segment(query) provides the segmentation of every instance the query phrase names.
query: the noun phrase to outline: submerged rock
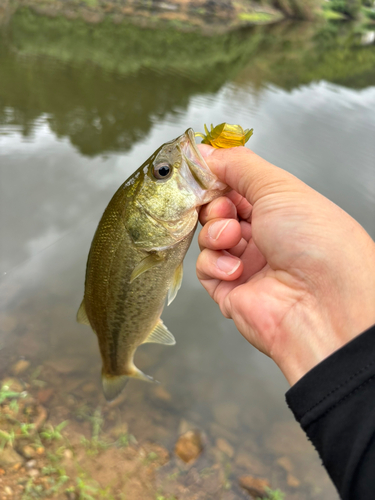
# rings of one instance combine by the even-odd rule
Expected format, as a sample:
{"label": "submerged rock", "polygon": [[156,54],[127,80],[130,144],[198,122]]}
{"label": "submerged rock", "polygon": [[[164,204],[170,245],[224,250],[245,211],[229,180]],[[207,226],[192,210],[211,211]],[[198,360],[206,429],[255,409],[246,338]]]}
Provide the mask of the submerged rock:
{"label": "submerged rock", "polygon": [[252,496],[256,499],[261,498],[267,498],[267,489],[271,487],[267,479],[260,478],[256,478],[252,476],[239,476],[239,482],[240,486],[248,492]]}
{"label": "submerged rock", "polygon": [[228,441],[222,438],[218,438],[216,441],[216,446],[219,450],[230,458],[232,458],[234,455],[234,450],[233,448]]}
{"label": "submerged rock", "polygon": [[6,388],[11,391],[17,392],[21,392],[25,389],[21,383],[18,379],[12,377],[8,377],[2,381],[1,384],[2,388],[8,387]]}
{"label": "submerged rock", "polygon": [[33,447],[29,445],[25,445],[22,449],[21,454],[27,459],[31,459],[35,457],[36,455],[36,451]]}
{"label": "submerged rock", "polygon": [[201,432],[197,430],[191,430],[180,436],[175,446],[175,452],[178,457],[186,463],[194,462],[203,450],[204,446],[203,441],[203,436]]}
{"label": "submerged rock", "polygon": [[8,467],[23,463],[23,459],[13,448],[7,447],[0,451],[0,466],[3,467]]}
{"label": "submerged rock", "polygon": [[293,488],[297,488],[299,487],[301,483],[298,478],[297,478],[293,475],[290,473],[288,473],[287,478],[287,482],[288,486],[292,487]]}
{"label": "submerged rock", "polygon": [[29,367],[30,366],[30,362],[26,360],[22,359],[21,359],[11,366],[11,370],[12,374],[17,376],[21,374],[26,371]]}

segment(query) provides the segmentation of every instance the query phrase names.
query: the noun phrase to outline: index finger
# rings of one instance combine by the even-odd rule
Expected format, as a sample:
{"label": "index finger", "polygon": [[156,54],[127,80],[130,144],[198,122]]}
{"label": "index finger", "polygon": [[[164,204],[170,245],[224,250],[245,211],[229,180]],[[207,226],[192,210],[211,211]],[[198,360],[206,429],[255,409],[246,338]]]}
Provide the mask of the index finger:
{"label": "index finger", "polygon": [[296,182],[302,185],[304,184],[291,174],[273,165],[248,149],[241,146],[227,149],[216,149],[206,145],[198,145],[201,153],[208,165],[210,169],[220,180],[224,182],[243,197],[251,204],[254,205],[258,199],[273,193],[284,192],[290,189],[295,189]]}

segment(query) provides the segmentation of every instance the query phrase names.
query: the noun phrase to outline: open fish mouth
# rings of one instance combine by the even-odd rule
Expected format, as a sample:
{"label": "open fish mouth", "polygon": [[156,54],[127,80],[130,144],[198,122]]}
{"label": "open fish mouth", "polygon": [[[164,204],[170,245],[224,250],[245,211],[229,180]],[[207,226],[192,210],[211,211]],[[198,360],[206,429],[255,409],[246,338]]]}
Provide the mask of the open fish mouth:
{"label": "open fish mouth", "polygon": [[185,134],[181,136],[180,149],[184,159],[188,166],[191,174],[195,181],[202,190],[209,190],[216,189],[223,190],[226,186],[218,180],[216,176],[211,172],[200,152],[195,141],[195,134],[193,129],[191,128],[186,130]]}

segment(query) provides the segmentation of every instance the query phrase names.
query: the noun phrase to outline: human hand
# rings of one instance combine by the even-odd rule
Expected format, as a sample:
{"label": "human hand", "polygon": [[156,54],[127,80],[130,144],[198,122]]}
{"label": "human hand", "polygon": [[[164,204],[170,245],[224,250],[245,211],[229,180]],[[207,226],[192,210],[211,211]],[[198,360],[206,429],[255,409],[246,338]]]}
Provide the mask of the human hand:
{"label": "human hand", "polygon": [[200,144],[200,151],[214,174],[233,189],[227,196],[219,198],[202,208],[200,218],[203,227],[199,235],[199,243],[202,251],[197,262],[197,275],[205,289],[218,304],[224,316],[233,319],[239,331],[249,342],[276,362],[291,385],[326,357],[375,323],[375,243],[361,226],[339,207],[292,175],[274,166],[245,148],[216,149]]}

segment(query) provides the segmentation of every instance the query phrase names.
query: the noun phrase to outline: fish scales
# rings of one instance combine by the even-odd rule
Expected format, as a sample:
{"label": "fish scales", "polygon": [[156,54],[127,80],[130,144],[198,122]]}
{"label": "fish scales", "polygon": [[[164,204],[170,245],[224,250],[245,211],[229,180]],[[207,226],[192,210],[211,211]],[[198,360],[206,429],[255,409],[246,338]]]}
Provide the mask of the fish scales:
{"label": "fish scales", "polygon": [[160,318],[167,294],[169,302],[173,300],[180,286],[182,277],[182,262],[191,242],[197,225],[199,208],[225,192],[227,186],[219,181],[210,171],[195,144],[194,131],[190,129],[175,140],[161,146],[117,191],[108,205],[100,221],[92,242],[87,262],[84,297],[77,316],[79,322],[89,324],[97,336],[103,364],[102,377],[104,394],[108,400],[114,399],[122,389],[129,377],[145,380],[154,380],[134,366],[133,355],[140,344],[147,342],[155,342],[171,345],[175,343],[173,336],[164,325]]}

